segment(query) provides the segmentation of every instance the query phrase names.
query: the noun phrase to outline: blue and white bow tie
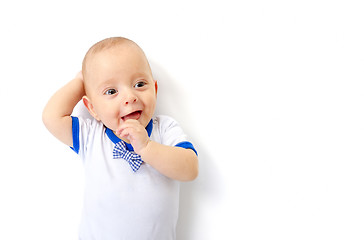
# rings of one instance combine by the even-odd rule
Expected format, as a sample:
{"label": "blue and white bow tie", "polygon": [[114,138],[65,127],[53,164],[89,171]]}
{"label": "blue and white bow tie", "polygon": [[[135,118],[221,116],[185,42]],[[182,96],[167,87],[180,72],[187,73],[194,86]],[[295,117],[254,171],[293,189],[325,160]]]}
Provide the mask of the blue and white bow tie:
{"label": "blue and white bow tie", "polygon": [[127,161],[130,165],[133,171],[136,172],[140,167],[143,162],[143,161],[141,158],[141,156],[132,151],[127,150],[125,143],[123,141],[119,141],[121,142],[116,143],[113,150],[113,158],[116,159],[121,158]]}

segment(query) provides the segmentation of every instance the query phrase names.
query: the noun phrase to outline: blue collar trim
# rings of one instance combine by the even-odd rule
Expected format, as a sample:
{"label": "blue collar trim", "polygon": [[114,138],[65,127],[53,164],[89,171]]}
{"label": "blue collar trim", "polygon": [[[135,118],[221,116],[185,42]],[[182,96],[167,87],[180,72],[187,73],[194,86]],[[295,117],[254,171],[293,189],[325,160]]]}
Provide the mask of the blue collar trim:
{"label": "blue collar trim", "polygon": [[[106,130],[105,131],[110,140],[115,144],[123,140],[120,139],[120,138],[115,135],[113,131],[105,126]],[[147,132],[149,137],[150,137],[153,129],[153,121],[152,118],[146,127]],[[134,150],[131,144],[127,143],[124,141],[125,145],[126,143],[126,147],[129,151],[133,151]]]}

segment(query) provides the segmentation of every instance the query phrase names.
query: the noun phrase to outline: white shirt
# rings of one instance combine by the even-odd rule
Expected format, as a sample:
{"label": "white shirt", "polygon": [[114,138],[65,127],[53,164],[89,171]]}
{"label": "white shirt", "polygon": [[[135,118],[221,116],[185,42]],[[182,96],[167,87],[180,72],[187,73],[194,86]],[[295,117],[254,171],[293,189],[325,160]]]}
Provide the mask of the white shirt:
{"label": "white shirt", "polygon": [[[93,119],[85,119],[73,117],[73,150],[79,154],[83,161],[85,170],[85,187],[84,206],[81,220],[79,236],[79,240],[121,240],[125,239],[132,240],[175,240],[175,230],[178,217],[179,199],[179,182],[166,177],[145,162],[137,172],[133,172],[128,162],[122,159],[113,159],[113,146],[121,140],[100,122]],[[178,146],[195,150],[178,124],[172,118],[165,116],[156,116],[146,128],[151,140],[170,146]],[[127,144],[128,148],[132,148],[131,144]]]}

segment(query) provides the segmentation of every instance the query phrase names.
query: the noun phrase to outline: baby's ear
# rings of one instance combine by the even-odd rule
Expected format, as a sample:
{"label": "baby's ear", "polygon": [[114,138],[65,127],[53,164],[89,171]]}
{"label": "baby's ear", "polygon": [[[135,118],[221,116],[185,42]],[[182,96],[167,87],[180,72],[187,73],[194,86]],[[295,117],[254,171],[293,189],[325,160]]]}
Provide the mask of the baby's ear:
{"label": "baby's ear", "polygon": [[82,99],[85,106],[88,110],[88,111],[96,120],[100,121],[100,119],[98,117],[96,112],[95,111],[90,99],[86,96],[82,96],[84,97]]}
{"label": "baby's ear", "polygon": [[154,80],[155,88],[155,92],[157,96],[158,89],[158,85],[157,80]]}

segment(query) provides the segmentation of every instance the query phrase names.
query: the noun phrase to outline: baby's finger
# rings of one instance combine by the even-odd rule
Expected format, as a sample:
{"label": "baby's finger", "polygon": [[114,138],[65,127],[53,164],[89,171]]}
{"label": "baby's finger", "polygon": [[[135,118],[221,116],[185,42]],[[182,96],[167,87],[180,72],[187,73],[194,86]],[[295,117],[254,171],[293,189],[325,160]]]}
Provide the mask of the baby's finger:
{"label": "baby's finger", "polygon": [[120,128],[116,130],[116,134],[120,136],[124,136],[129,134],[129,133],[128,129],[131,127],[124,126],[120,127]]}
{"label": "baby's finger", "polygon": [[127,128],[138,128],[140,124],[137,120],[129,119],[130,120],[123,121],[120,125],[116,131],[116,133],[120,133],[122,131]]}
{"label": "baby's finger", "polygon": [[131,136],[130,131],[127,129],[122,129],[124,130],[120,130],[119,132],[116,132],[116,134],[119,138],[126,139],[130,142],[131,138],[130,140]]}

